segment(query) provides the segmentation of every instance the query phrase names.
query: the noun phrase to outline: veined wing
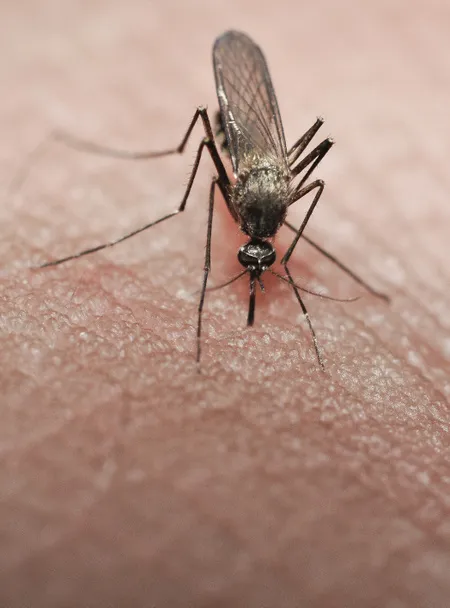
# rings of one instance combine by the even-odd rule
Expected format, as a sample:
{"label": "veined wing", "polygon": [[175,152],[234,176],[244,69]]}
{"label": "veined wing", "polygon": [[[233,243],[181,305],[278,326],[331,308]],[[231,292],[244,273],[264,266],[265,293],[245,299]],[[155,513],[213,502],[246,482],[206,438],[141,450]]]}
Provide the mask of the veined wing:
{"label": "veined wing", "polygon": [[245,34],[234,31],[228,31],[216,39],[213,50],[213,61],[218,98],[234,172],[238,174],[240,162],[250,154],[256,154],[261,157],[268,156],[288,164],[285,139],[279,109],[265,58],[260,48]]}

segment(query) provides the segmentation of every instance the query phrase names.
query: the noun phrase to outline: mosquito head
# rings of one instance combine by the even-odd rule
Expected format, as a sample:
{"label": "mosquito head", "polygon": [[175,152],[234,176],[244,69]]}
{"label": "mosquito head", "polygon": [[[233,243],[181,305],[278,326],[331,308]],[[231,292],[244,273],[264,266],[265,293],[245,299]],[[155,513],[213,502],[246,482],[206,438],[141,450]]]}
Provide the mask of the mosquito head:
{"label": "mosquito head", "polygon": [[241,247],[238,252],[238,259],[242,266],[248,270],[256,279],[269,267],[275,262],[276,254],[274,247],[268,241],[257,239],[252,239]]}

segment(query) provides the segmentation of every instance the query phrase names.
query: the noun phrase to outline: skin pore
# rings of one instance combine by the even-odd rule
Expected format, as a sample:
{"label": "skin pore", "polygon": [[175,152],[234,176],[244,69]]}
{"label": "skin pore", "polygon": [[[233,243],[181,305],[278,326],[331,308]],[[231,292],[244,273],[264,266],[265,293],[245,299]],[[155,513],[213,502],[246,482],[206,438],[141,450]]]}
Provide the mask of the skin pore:
{"label": "skin pore", "polygon": [[[289,145],[322,113],[326,116],[323,137],[332,134],[337,143],[314,174],[327,182],[307,233],[393,300],[389,305],[369,295],[304,242],[293,255],[292,272],[301,285],[343,298],[363,296],[350,304],[304,296],[325,361],[325,373],[317,364],[309,332],[290,288],[272,275],[264,276],[266,294],[257,293],[255,326],[247,330],[248,277],[206,296],[201,374],[195,363],[196,316],[206,236],[207,199],[212,167],[205,155],[185,213],[111,250],[55,268],[32,272],[26,268],[120,236],[178,207],[202,132],[199,127],[183,157],[133,163],[81,154],[51,143],[34,158],[25,184],[1,204],[0,349],[1,412],[0,449],[0,605],[10,607],[113,606],[378,607],[446,607],[449,595],[449,399],[450,335],[448,241],[450,179],[446,161],[450,128],[446,55],[450,9],[385,1],[343,7],[326,0],[306,6],[285,1],[286,29],[273,33],[280,6],[267,6],[262,20],[254,22],[254,2],[226,3],[227,14],[240,14],[239,26],[264,48],[275,84]],[[228,27],[216,6],[180,10],[177,3],[48,2],[38,9],[29,1],[2,5],[0,24],[5,52],[0,57],[5,90],[0,107],[0,181],[3,193],[32,150],[55,126],[104,144],[132,149],[162,149],[178,144],[197,105],[216,109],[210,54],[214,37]],[[241,268],[236,257],[242,238],[218,194],[214,218],[211,286],[233,277]],[[275,243],[279,260],[293,237],[283,228]],[[289,220],[300,226],[307,203],[293,207]]]}

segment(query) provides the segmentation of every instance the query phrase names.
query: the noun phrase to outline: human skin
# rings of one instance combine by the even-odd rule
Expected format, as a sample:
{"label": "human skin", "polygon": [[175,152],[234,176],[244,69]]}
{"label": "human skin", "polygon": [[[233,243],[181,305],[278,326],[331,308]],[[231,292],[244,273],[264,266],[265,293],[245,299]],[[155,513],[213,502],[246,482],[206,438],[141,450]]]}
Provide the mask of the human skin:
{"label": "human skin", "polygon": [[[6,194],[0,209],[1,249],[0,604],[6,607],[215,606],[445,608],[450,598],[449,456],[450,332],[448,241],[450,173],[447,167],[450,99],[448,55],[450,8],[436,2],[372,1],[358,8],[351,2],[288,3],[262,6],[260,2],[193,3],[190,12],[174,2],[44,2],[24,1],[0,6],[3,92],[0,108],[0,180]],[[249,288],[245,281],[207,295],[200,374],[195,361],[196,311],[203,264],[208,188],[213,169],[206,156],[185,213],[109,251],[51,269],[32,271],[26,268],[117,237],[178,207],[202,132],[199,125],[184,156],[139,164],[84,155],[51,143],[27,164],[28,154],[55,126],[114,147],[162,149],[178,143],[197,104],[216,106],[210,57],[212,40],[232,23],[223,16],[233,16],[232,25],[251,34],[264,48],[276,86],[289,146],[322,112],[327,120],[316,141],[331,133],[338,141],[316,172],[328,185],[308,228],[309,235],[392,299],[389,305],[367,293],[303,242],[295,253],[291,271],[302,284],[344,298],[363,296],[355,303],[336,303],[305,296],[325,361],[325,372],[320,371],[305,322],[288,287],[268,277],[265,296],[258,295],[255,327],[245,328]],[[242,239],[218,196],[214,220],[212,285],[237,273],[236,251]],[[7,186],[25,163],[30,170],[19,190]],[[298,203],[289,218],[299,226],[307,203]],[[281,231],[276,243],[280,256],[289,243],[290,233]]]}

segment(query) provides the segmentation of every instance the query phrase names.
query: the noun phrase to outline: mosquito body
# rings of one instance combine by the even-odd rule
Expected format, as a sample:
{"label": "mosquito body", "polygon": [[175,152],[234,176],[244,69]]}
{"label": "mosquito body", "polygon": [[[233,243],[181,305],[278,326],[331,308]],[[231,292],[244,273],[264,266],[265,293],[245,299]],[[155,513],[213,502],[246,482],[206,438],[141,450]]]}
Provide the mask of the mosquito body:
{"label": "mosquito body", "polygon": [[[81,140],[60,132],[54,134],[54,138],[72,147],[92,153],[133,160],[144,160],[183,152],[193,129],[200,117],[206,134],[198,148],[193,167],[182,201],[177,209],[156,220],[115,240],[45,264],[39,267],[53,266],[115,245],[184,211],[204,150],[207,149],[217,172],[211,183],[204,268],[197,322],[197,361],[200,361],[201,345],[202,315],[211,263],[211,243],[215,188],[219,186],[231,215],[249,241],[238,250],[238,259],[244,270],[222,286],[230,284],[245,274],[249,276],[249,305],[247,323],[251,326],[254,321],[256,284],[263,290],[262,274],[269,271],[290,285],[309,325],[318,361],[323,369],[323,363],[314,330],[299,291],[312,292],[295,284],[287,264],[300,238],[304,239],[375,295],[386,298],[374,290],[339,261],[303,234],[305,228],[324,190],[324,182],[320,180],[307,181],[311,174],[332,146],[333,141],[328,138],[319,143],[308,155],[302,154],[324,121],[319,117],[291,148],[287,148],[277,100],[264,56],[260,48],[245,34],[230,30],[216,39],[213,49],[213,64],[220,110],[220,126],[225,135],[224,148],[230,157],[235,179],[233,184],[230,180],[217,148],[207,110],[202,107],[198,107],[180,144],[175,148],[159,152],[132,152],[114,149]],[[295,233],[293,241],[281,260],[286,276],[281,275],[271,269],[276,259],[276,252],[272,240],[283,223]],[[285,221],[290,205],[310,193],[315,194],[299,229]]]}
{"label": "mosquito body", "polygon": [[[243,232],[250,237],[249,241],[239,249],[238,259],[242,266],[249,272],[251,281],[257,280],[261,284],[261,275],[276,261],[276,252],[269,239],[275,236],[284,221],[287,214],[287,203],[291,195],[290,185],[291,179],[289,168],[284,162],[280,163],[279,159],[266,156],[254,151],[247,156],[240,166],[239,172],[236,177],[236,181],[230,192],[229,205],[231,213]],[[220,111],[218,116],[219,130],[217,134],[224,133]],[[228,152],[228,147],[226,139],[221,147]],[[253,315],[249,320],[249,324],[253,324]]]}
{"label": "mosquito body", "polygon": [[[324,189],[324,183],[319,179],[303,187],[311,173],[332,146],[333,141],[327,138],[302,160],[300,156],[324,121],[320,117],[288,152],[277,101],[265,58],[260,48],[247,36],[239,32],[229,31],[217,39],[213,49],[213,60],[220,111],[219,123],[226,136],[226,149],[230,156],[236,181],[230,192],[227,202],[230,212],[239,224],[242,231],[249,236],[249,241],[238,251],[238,260],[249,273],[250,281],[250,296],[248,324],[253,324],[255,304],[255,281],[263,288],[261,275],[275,263],[276,253],[271,241],[285,221],[289,206],[310,192],[316,190],[313,201],[293,242],[281,261],[287,276],[309,325],[319,363],[323,365],[315,334],[305,306],[287,266],[293,251]],[[295,183],[296,177],[304,171],[304,175]]]}
{"label": "mosquito body", "polygon": [[[230,202],[242,231],[249,237],[249,241],[238,250],[238,259],[241,265],[248,271],[250,278],[250,297],[255,298],[254,289],[255,279],[262,287],[261,276],[276,261],[276,251],[269,239],[274,237],[285,220],[290,193],[290,174],[288,168],[277,163],[275,159],[268,159],[255,154],[249,156],[240,168],[235,184],[230,193]],[[254,320],[254,302],[249,308],[248,325],[252,325]]]}

